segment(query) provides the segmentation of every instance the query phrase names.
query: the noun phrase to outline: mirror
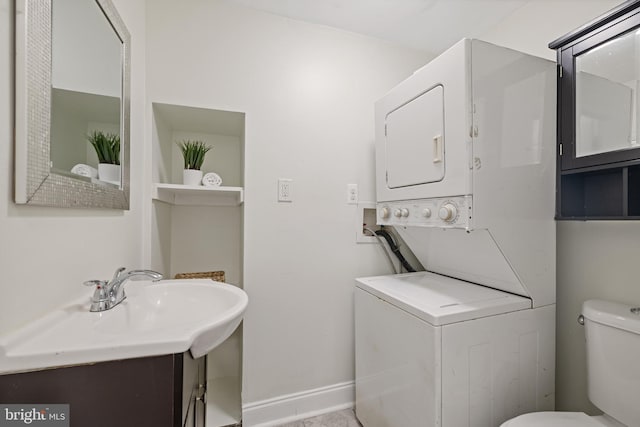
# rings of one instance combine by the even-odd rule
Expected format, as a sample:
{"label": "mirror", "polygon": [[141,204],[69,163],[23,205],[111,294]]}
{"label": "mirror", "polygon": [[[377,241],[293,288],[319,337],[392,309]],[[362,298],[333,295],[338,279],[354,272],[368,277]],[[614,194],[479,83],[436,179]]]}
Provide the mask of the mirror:
{"label": "mirror", "polygon": [[130,38],[125,26],[110,0],[16,0],[16,162],[15,197],[16,203],[65,207],[83,207],[129,209],[129,61]]}
{"label": "mirror", "polygon": [[608,152],[631,149],[640,147],[637,137],[639,121],[637,120],[640,83],[640,52],[639,32],[632,31],[599,45],[575,57],[576,129],[576,157],[581,157]]}

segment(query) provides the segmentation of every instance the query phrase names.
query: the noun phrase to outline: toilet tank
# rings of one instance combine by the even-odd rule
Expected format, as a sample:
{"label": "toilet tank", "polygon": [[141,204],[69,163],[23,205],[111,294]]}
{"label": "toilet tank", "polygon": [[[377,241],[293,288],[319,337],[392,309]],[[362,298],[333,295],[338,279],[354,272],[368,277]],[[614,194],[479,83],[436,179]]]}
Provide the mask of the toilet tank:
{"label": "toilet tank", "polygon": [[618,303],[599,300],[589,300],[584,303],[583,311],[586,340],[589,399],[603,412],[628,426],[640,426],[640,407],[639,403],[640,389],[640,308]]}

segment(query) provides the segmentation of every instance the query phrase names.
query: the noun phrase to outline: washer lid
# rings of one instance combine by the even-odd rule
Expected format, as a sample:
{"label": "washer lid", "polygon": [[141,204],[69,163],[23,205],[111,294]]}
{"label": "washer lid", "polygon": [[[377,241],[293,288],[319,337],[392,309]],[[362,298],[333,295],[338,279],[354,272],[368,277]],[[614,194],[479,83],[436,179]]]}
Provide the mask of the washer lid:
{"label": "washer lid", "polygon": [[514,295],[472,283],[429,272],[412,273],[386,276],[380,276],[356,279],[356,286],[410,313],[435,326],[442,325],[531,308],[532,304],[530,299]]}
{"label": "washer lid", "polygon": [[501,427],[585,427],[603,427],[603,425],[584,413],[578,412],[537,412],[519,416],[508,421],[502,424]]}

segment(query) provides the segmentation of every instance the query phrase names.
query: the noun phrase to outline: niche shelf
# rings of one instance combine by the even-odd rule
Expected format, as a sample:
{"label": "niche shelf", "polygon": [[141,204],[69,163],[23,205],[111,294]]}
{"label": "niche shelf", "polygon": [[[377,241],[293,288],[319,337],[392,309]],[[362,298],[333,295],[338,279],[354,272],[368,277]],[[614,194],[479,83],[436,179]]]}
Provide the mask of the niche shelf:
{"label": "niche shelf", "polygon": [[[242,288],[243,252],[245,112],[152,102],[151,129],[152,147],[149,192],[151,208],[148,232],[151,240],[148,263],[151,268],[163,272],[168,277],[174,277],[176,273],[224,270],[228,282]],[[195,412],[206,410],[206,427],[218,427],[239,424],[241,420],[242,358],[242,324],[228,339],[207,355],[207,388],[206,407],[201,400]],[[222,179],[222,187],[183,186],[183,158],[177,143],[186,140],[199,140],[213,147],[207,154],[202,169],[203,173],[216,172]]]}
{"label": "niche shelf", "polygon": [[234,402],[233,397],[240,394],[240,383],[238,377],[222,377],[224,378],[208,379],[207,384],[206,421],[206,427],[213,427],[234,425],[242,419],[241,406]]}
{"label": "niche shelf", "polygon": [[[244,113],[229,111],[161,103],[153,103],[153,140],[152,199],[174,205],[211,206],[237,206],[243,203],[244,159]],[[212,147],[205,157],[202,173],[215,172],[223,178],[222,187],[188,186],[182,185],[183,158],[177,143],[189,140],[199,140]]]}
{"label": "niche shelf", "polygon": [[164,202],[172,205],[193,206],[240,206],[243,202],[243,187],[237,187],[222,186],[218,187],[189,186],[178,184],[169,184],[157,183],[153,185],[152,199]]}

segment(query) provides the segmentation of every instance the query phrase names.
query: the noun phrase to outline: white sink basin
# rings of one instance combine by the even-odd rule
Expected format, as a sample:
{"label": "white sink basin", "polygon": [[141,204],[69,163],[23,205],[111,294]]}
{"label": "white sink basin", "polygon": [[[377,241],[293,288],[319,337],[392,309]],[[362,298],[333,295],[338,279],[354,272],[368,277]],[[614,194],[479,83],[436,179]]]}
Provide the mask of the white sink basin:
{"label": "white sink basin", "polygon": [[126,300],[111,310],[98,313],[89,312],[89,297],[85,297],[49,314],[10,335],[0,338],[0,373],[15,372],[52,367],[121,359],[179,353],[189,350],[195,358],[203,356],[228,338],[240,323],[248,302],[247,294],[236,286],[205,280],[165,280],[156,283],[147,281],[128,282],[125,286]]}

